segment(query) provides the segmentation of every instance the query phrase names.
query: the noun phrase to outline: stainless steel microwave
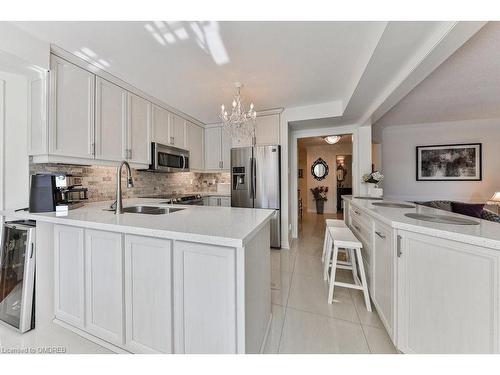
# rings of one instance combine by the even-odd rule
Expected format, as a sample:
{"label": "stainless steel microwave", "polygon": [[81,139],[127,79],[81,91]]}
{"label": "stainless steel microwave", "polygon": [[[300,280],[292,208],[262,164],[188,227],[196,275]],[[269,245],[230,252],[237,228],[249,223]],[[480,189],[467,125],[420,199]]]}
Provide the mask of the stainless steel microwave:
{"label": "stainless steel microwave", "polygon": [[153,142],[151,147],[152,153],[152,163],[149,168],[150,171],[163,172],[189,172],[189,151],[182,149]]}

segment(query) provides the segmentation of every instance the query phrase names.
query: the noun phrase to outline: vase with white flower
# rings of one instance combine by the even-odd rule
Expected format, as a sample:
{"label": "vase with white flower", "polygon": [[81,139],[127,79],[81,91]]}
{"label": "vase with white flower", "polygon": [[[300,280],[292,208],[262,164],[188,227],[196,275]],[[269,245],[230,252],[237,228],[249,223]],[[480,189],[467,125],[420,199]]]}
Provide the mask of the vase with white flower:
{"label": "vase with white flower", "polygon": [[384,177],[383,174],[378,171],[374,171],[371,173],[363,175],[363,182],[368,183],[370,184],[368,189],[369,191],[369,195],[373,197],[377,197],[378,198],[383,196],[383,189],[378,186],[381,181],[382,181]]}

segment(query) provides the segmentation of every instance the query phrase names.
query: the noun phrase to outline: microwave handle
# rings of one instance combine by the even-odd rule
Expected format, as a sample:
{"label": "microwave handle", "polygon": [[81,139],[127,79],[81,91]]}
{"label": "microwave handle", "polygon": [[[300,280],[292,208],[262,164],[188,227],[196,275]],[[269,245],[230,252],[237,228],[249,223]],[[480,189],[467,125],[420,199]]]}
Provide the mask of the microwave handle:
{"label": "microwave handle", "polygon": [[182,170],[184,170],[186,165],[186,160],[185,155],[182,155],[183,164],[182,165]]}

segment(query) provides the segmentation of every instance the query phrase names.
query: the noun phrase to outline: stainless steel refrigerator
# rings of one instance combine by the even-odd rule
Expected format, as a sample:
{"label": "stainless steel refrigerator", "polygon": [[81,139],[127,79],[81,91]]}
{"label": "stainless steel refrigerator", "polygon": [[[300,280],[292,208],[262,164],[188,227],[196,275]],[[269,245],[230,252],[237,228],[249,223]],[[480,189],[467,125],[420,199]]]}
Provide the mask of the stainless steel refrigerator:
{"label": "stainless steel refrigerator", "polygon": [[271,221],[271,247],[277,248],[281,248],[280,191],[280,145],[274,145],[272,146],[259,146],[239,148],[233,148],[231,151],[231,207],[238,207],[274,209],[275,213]]}

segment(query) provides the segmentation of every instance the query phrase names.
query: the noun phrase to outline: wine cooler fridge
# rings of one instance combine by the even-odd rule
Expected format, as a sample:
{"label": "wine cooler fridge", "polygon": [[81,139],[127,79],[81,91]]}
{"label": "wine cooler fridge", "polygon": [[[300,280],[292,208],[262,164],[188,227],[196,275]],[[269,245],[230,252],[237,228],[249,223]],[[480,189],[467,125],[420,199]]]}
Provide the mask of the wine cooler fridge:
{"label": "wine cooler fridge", "polygon": [[6,323],[22,333],[34,328],[34,313],[35,249],[35,231],[36,229],[34,221],[13,221],[4,223],[3,230],[0,253],[0,320]]}

